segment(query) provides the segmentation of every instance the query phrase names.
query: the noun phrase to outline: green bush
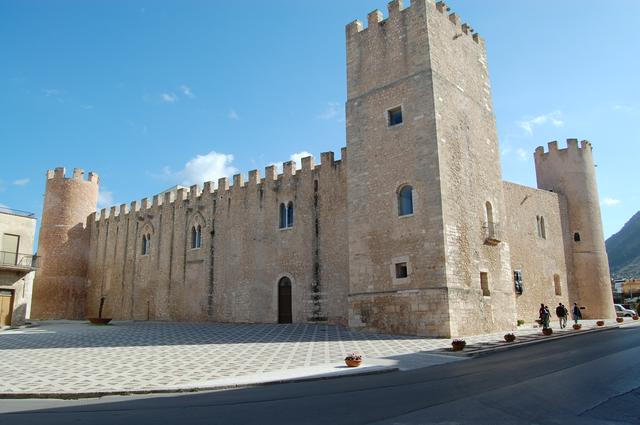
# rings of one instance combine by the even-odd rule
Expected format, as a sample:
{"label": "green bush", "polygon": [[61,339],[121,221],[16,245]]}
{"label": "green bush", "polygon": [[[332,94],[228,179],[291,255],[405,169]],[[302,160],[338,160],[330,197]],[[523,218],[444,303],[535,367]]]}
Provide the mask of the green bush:
{"label": "green bush", "polygon": [[524,325],[525,321],[521,319],[518,319],[517,322],[517,326],[519,326]]}

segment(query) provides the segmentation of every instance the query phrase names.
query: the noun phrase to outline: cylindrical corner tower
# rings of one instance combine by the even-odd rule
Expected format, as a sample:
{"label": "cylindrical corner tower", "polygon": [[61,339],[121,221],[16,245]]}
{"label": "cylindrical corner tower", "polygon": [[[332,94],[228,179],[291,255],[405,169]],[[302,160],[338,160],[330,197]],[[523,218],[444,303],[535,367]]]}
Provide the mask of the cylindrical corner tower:
{"label": "cylindrical corner tower", "polygon": [[98,174],[89,173],[88,180],[84,179],[82,169],[74,169],[72,178],[65,178],[65,168],[60,167],[47,172],[45,196],[38,245],[38,254],[41,258],[41,267],[36,273],[32,303],[31,317],[35,319],[84,319],[88,259],[91,228],[86,227],[87,217],[96,210],[98,195]]}
{"label": "cylindrical corner tower", "polygon": [[570,277],[573,282],[568,282],[572,301],[585,308],[583,314],[585,318],[615,318],[610,281],[610,274],[603,232],[594,163],[591,144],[584,139],[578,147],[578,139],[567,139],[567,149],[558,149],[557,142],[549,142],[549,152],[545,153],[542,147],[536,148],[535,161],[538,188],[556,192],[564,196],[567,206],[563,237],[567,242],[564,247],[571,246],[572,262]]}

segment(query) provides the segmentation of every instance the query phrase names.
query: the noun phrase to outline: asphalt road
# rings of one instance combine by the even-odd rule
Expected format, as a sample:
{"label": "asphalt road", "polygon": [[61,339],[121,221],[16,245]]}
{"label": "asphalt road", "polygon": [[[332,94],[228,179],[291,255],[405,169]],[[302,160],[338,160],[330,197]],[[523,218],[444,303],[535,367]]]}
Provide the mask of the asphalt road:
{"label": "asphalt road", "polygon": [[640,424],[640,328],[612,330],[572,337],[487,355],[479,358],[410,371],[303,383],[274,385],[256,388],[194,394],[135,397],[109,397],[97,400],[0,400],[0,424],[161,424],[493,424]]}

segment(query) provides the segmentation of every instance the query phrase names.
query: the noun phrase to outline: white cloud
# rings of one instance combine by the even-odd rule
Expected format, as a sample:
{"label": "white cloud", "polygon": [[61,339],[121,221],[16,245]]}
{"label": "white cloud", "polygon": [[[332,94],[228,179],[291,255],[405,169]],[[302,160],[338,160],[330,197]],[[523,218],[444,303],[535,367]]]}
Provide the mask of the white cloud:
{"label": "white cloud", "polygon": [[8,205],[2,204],[0,202],[0,208],[5,209],[10,209],[10,207],[6,206]]}
{"label": "white cloud", "polygon": [[[289,158],[290,161],[295,161],[296,165],[296,169],[301,169],[301,159],[308,156],[312,156],[312,154],[306,151],[302,151],[291,154]],[[278,173],[282,173],[283,169],[282,165],[284,161],[280,161],[278,162],[274,162],[267,164],[271,166],[275,166]]]}
{"label": "white cloud", "polygon": [[161,100],[166,103],[173,103],[178,100],[178,96],[173,93],[163,93],[159,96],[161,96]]}
{"label": "white cloud", "polygon": [[65,92],[63,90],[57,89],[43,89],[45,96],[50,97],[57,97],[63,95]]}
{"label": "white cloud", "polygon": [[98,205],[97,205],[99,209],[103,208],[107,208],[113,205],[114,205],[114,201],[113,192],[105,190],[102,187],[99,191],[98,196]]}
{"label": "white cloud", "polygon": [[300,169],[301,167],[301,162],[302,158],[307,157],[312,155],[309,152],[305,151],[301,151],[290,155],[290,159],[291,161],[295,161],[297,168]]}
{"label": "white cloud", "polygon": [[182,93],[186,96],[190,98],[194,98],[195,96],[192,91],[190,87],[186,85],[181,85],[179,88]]}
{"label": "white cloud", "polygon": [[230,120],[233,120],[238,121],[240,118],[236,111],[233,109],[231,109],[227,115]]}
{"label": "white cloud", "polygon": [[30,179],[28,178],[21,178],[23,179],[18,179],[13,181],[12,183],[15,185],[19,186],[23,186],[29,183],[30,181]]}
{"label": "white cloud", "polygon": [[325,109],[321,113],[316,116],[316,118],[324,120],[329,120],[337,117],[342,111],[342,105],[338,102],[328,102]]}
{"label": "white cloud", "polygon": [[621,200],[612,198],[606,197],[603,201],[604,204],[608,206],[613,206],[617,205],[621,203]]}
{"label": "white cloud", "polygon": [[517,156],[520,161],[526,161],[528,156],[527,152],[522,148],[518,148],[516,151]]}
{"label": "white cloud", "polygon": [[532,135],[535,127],[547,124],[551,124],[555,127],[560,127],[564,125],[564,121],[562,119],[562,111],[554,111],[549,113],[537,116],[533,118],[524,120],[518,122],[519,127],[523,129],[527,134]]}
{"label": "white cloud", "polygon": [[84,104],[80,106],[82,107],[81,108],[85,110],[92,110],[94,109],[93,105]]}
{"label": "white cloud", "polygon": [[233,155],[220,153],[212,151],[204,155],[197,155],[186,163],[183,169],[177,172],[172,172],[169,167],[164,167],[163,172],[165,176],[177,181],[186,186],[194,184],[200,184],[207,181],[217,181],[217,179],[230,176],[239,172],[232,164],[234,159]]}

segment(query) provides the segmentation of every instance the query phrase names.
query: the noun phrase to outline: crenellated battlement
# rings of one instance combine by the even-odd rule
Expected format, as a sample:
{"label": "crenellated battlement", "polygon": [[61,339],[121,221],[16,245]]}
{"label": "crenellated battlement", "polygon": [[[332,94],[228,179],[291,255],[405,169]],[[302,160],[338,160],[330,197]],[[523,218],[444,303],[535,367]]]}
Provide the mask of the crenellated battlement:
{"label": "crenellated battlement", "polygon": [[201,203],[206,199],[220,199],[229,197],[244,196],[247,191],[255,191],[261,188],[280,186],[293,178],[320,178],[324,172],[339,171],[346,160],[347,154],[346,148],[341,148],[341,159],[336,160],[334,153],[330,151],[321,153],[321,161],[320,165],[315,165],[313,156],[301,158],[301,169],[297,169],[295,160],[282,163],[282,173],[278,174],[275,165],[265,166],[265,178],[260,178],[259,170],[252,170],[248,172],[248,180],[245,181],[242,174],[233,175],[231,185],[228,177],[219,178],[216,187],[212,181],[204,182],[202,186],[196,184],[189,187],[189,189],[182,188],[159,195],[154,195],[151,202],[146,197],[140,201],[132,201],[130,205],[121,204],[119,209],[114,206],[102,209],[93,215],[93,221],[102,222],[112,218],[126,216],[131,213],[137,214],[139,218],[148,215],[153,216],[155,210],[168,206],[186,203],[190,205]]}
{"label": "crenellated battlement", "polygon": [[405,8],[402,0],[393,0],[388,3],[388,18],[385,19],[383,13],[377,9],[369,13],[367,17],[367,27],[365,28],[360,20],[357,19],[346,25],[346,33],[348,39],[355,37],[362,37],[366,34],[373,33],[384,30],[386,25],[392,22],[401,20],[404,14],[424,14],[428,7],[433,7],[438,12],[449,20],[451,24],[460,29],[460,35],[464,34],[471,37],[477,44],[482,44],[484,40],[466,23],[461,23],[459,16],[455,13],[450,13],[450,8],[442,0],[434,4],[432,0],[412,0],[410,6]]}
{"label": "crenellated battlement", "polygon": [[99,184],[99,177],[97,173],[91,172],[88,173],[87,179],[84,178],[84,170],[80,168],[74,168],[71,176],[66,178],[66,171],[65,167],[56,167],[55,169],[47,171],[46,176],[47,180],[58,179],[65,180],[78,180]]}
{"label": "crenellated battlement", "polygon": [[570,138],[566,140],[567,148],[558,148],[558,141],[552,141],[548,143],[548,149],[545,153],[545,148],[542,146],[538,146],[535,151],[535,158],[543,158],[551,155],[571,153],[587,153],[591,154],[592,150],[592,146],[590,142],[586,140],[582,140],[581,142],[578,142],[578,139]]}

